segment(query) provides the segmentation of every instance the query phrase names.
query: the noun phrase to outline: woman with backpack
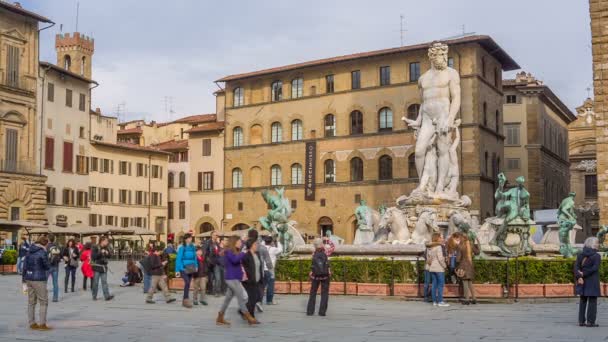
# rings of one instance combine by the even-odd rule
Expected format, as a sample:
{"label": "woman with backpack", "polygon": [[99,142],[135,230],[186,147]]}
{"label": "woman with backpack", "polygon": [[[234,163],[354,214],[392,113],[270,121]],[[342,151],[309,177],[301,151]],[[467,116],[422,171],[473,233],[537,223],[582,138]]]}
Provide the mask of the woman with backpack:
{"label": "woman with backpack", "polygon": [[86,291],[87,289],[87,278],[92,285],[92,281],[94,274],[93,270],[91,266],[91,243],[87,242],[84,246],[81,254],[80,259],[82,263],[81,269],[83,276],[83,290]]}
{"label": "woman with backpack", "polygon": [[597,305],[597,297],[601,296],[599,271],[601,262],[601,257],[598,251],[600,243],[598,237],[590,237],[585,240],[583,251],[578,254],[574,267],[574,271],[576,280],[576,293],[580,295],[579,316],[579,326],[594,327],[599,327],[596,323]]}
{"label": "woman with backpack", "polygon": [[65,263],[65,279],[64,283],[65,287],[65,293],[69,292],[68,291],[68,284],[71,275],[71,292],[74,292],[76,273],[76,271],[79,265],[79,259],[80,253],[74,239],[70,239],[67,243],[66,247],[64,248],[62,257]]}
{"label": "woman with backpack", "polygon": [[311,282],[311,286],[307,309],[307,315],[311,317],[314,313],[316,304],[316,296],[319,286],[321,286],[321,301],[319,309],[319,316],[325,316],[328,305],[329,289],[331,272],[328,258],[325,252],[325,248],[323,242],[320,238],[314,240],[313,245],[315,249],[312,259],[312,265],[310,274]]}
{"label": "woman with backpack", "polygon": [[198,263],[196,253],[196,247],[193,242],[193,238],[192,234],[188,233],[184,235],[182,245],[178,248],[175,266],[176,277],[181,277],[184,281],[184,288],[182,305],[187,308],[192,308],[193,305],[189,298],[190,285],[193,277],[198,271]]}

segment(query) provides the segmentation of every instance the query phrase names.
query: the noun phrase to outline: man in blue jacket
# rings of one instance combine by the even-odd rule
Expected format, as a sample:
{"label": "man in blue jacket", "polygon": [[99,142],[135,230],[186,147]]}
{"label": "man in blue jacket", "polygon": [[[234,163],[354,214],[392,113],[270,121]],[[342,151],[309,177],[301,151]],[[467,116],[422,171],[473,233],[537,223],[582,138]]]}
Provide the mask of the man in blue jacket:
{"label": "man in blue jacket", "polygon": [[[48,244],[48,238],[42,235],[35,244],[30,246],[28,253],[23,262],[23,278],[27,284],[28,292],[28,317],[30,328],[37,330],[50,330],[51,328],[46,325],[46,320],[48,304],[48,296],[47,285],[48,273],[50,269],[50,264],[46,248]],[[40,305],[39,316],[40,325],[36,323],[35,314],[35,308],[38,301]]]}

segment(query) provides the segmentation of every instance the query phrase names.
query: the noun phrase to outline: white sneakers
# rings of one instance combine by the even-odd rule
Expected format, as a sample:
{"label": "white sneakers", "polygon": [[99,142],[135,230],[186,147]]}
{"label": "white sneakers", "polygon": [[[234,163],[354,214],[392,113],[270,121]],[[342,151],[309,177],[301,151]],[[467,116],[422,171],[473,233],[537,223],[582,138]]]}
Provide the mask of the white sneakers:
{"label": "white sneakers", "polygon": [[442,302],[438,303],[435,302],[434,301],[433,306],[444,307],[448,307],[451,305],[445,302]]}

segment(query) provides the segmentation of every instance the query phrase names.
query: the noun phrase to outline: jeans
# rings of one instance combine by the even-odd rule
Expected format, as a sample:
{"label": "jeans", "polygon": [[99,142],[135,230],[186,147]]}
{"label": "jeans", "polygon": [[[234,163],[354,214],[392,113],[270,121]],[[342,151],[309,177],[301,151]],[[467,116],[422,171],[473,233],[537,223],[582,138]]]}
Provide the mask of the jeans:
{"label": "jeans", "polygon": [[225,298],[220,310],[221,313],[225,313],[230,303],[235,296],[237,299],[239,310],[244,313],[248,311],[247,305],[248,297],[246,292],[240,280],[226,280],[227,289]]}
{"label": "jeans", "polygon": [[274,275],[269,271],[265,271],[264,274],[265,281],[266,287],[266,303],[268,304],[272,304],[274,295],[275,279]]}
{"label": "jeans", "polygon": [[147,294],[151,285],[151,280],[152,276],[146,273],[144,273],[143,280],[143,291],[146,295]]}
{"label": "jeans", "polygon": [[51,266],[50,270],[49,271],[49,276],[52,277],[53,295],[53,301],[58,301],[59,288],[58,285],[58,275],[59,269],[58,271],[58,266]]}
{"label": "jeans", "polygon": [[102,289],[103,293],[105,299],[109,299],[110,295],[107,280],[107,274],[106,272],[100,273],[102,272],[95,272],[94,275],[92,285],[92,296],[95,301],[97,298],[98,291],[99,285],[99,281],[101,280]]}
{"label": "jeans", "polygon": [[19,275],[21,275],[23,270],[23,265],[24,257],[18,257],[17,260],[17,271]]}
{"label": "jeans", "polygon": [[181,276],[184,281],[184,287],[183,298],[184,300],[189,299],[190,286],[192,278],[192,275],[187,274],[184,272],[180,272]]}
{"label": "jeans", "polygon": [[579,323],[596,324],[597,306],[597,297],[580,296],[579,315]]}
{"label": "jeans", "polygon": [[215,265],[213,268],[213,279],[212,290],[213,294],[220,295],[223,291],[223,285],[224,271],[223,267],[219,265]]}
{"label": "jeans", "polygon": [[431,272],[425,269],[424,274],[424,280],[423,293],[424,301],[429,303],[431,298],[430,294],[431,290],[430,286],[431,280]]}
{"label": "jeans", "polygon": [[70,277],[71,275],[71,290],[73,293],[75,284],[76,272],[77,267],[70,266],[66,266],[65,269],[65,276],[64,287],[66,294],[68,291],[68,285]]}
{"label": "jeans", "polygon": [[444,272],[430,272],[432,283],[431,295],[433,303],[439,303],[443,302],[443,292],[445,283],[445,279]]}
{"label": "jeans", "polygon": [[46,281],[26,281],[28,290],[28,323],[31,325],[36,323],[35,316],[35,310],[36,304],[40,304],[39,321],[41,325],[46,324],[47,313],[48,305],[48,293]]}
{"label": "jeans", "polygon": [[315,310],[316,302],[316,296],[319,286],[321,286],[321,301],[319,311],[319,315],[324,316],[326,313],[328,305],[329,289],[330,282],[329,278],[322,280],[313,279],[312,281],[308,303],[307,308],[307,315],[313,315]]}

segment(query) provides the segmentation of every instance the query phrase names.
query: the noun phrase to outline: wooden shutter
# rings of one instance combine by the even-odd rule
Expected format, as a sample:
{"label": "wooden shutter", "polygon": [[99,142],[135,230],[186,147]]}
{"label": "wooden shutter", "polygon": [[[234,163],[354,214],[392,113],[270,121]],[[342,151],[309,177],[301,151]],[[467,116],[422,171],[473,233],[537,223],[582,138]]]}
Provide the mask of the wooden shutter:
{"label": "wooden shutter", "polygon": [[66,172],[73,172],[73,144],[70,142],[64,142],[64,146],[63,151],[64,149],[63,158],[63,171]]}
{"label": "wooden shutter", "polygon": [[202,144],[203,156],[210,156],[211,154],[211,139],[203,139]]}
{"label": "wooden shutter", "polygon": [[198,172],[198,182],[197,187],[198,191],[202,191],[203,189],[202,181],[203,175],[203,173],[202,172]]}
{"label": "wooden shutter", "polygon": [[53,169],[54,163],[54,138],[48,137],[46,137],[45,142],[45,168],[48,169]]}
{"label": "wooden shutter", "polygon": [[66,89],[66,106],[68,107],[72,107],[72,90],[68,89]]}
{"label": "wooden shutter", "polygon": [[9,45],[7,47],[7,70],[6,81],[9,86],[14,87],[19,87],[19,63],[20,59],[19,52],[19,48]]}

